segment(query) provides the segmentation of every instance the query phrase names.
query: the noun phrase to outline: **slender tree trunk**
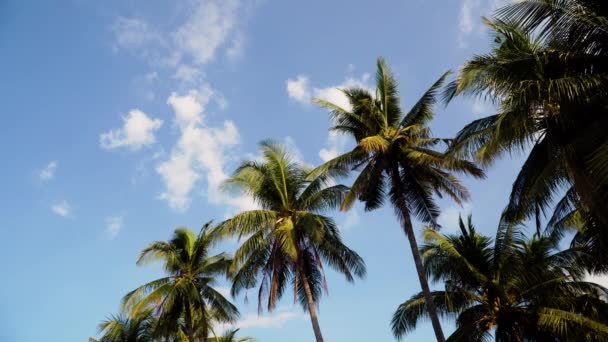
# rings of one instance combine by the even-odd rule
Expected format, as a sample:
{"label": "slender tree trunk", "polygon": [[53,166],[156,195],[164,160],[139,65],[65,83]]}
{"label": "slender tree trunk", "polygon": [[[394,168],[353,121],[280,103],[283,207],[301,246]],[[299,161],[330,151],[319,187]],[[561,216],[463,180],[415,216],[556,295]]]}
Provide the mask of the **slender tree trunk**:
{"label": "slender tree trunk", "polygon": [[[424,272],[421,256],[418,247],[409,212],[403,202],[403,207],[400,208],[403,222],[403,227],[405,234],[408,239],[414,260],[419,281],[421,286],[427,309],[437,341],[440,342],[445,342],[445,338],[442,329],[438,316],[436,306],[432,297],[425,271]],[[400,189],[402,188],[398,170],[394,170],[391,173],[392,181],[394,189]]]}
{"label": "slender tree trunk", "polygon": [[412,252],[419,280],[425,300],[433,328],[438,342],[444,342],[445,340],[440,322],[438,316],[436,306],[431,293],[423,266],[421,256],[419,251],[409,213],[404,213],[403,221],[403,227],[409,242]]}
{"label": "slender tree trunk", "polygon": [[317,342],[322,342],[324,341],[322,336],[321,331],[318,320],[314,302],[311,289],[309,283],[308,278],[301,269],[300,273],[307,298],[309,312],[313,329],[315,336]]}
{"label": "slender tree trunk", "polygon": [[192,316],[191,308],[190,304],[186,304],[185,321],[185,323],[186,333],[190,342],[195,342],[194,327]]}
{"label": "slender tree trunk", "polygon": [[207,314],[206,309],[204,304],[201,309],[201,313],[202,333],[201,340],[202,342],[206,342],[208,341],[209,331],[209,323],[207,318]]}

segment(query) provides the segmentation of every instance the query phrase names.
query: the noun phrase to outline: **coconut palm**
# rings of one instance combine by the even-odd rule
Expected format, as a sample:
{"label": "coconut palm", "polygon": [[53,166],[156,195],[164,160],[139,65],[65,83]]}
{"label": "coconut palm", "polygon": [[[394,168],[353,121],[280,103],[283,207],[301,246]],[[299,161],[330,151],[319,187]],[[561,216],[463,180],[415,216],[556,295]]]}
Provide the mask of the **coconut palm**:
{"label": "coconut palm", "polygon": [[608,249],[608,230],[600,222],[581,202],[576,190],[572,187],[567,191],[565,195],[556,205],[553,213],[545,226],[544,233],[557,239],[561,238],[567,233],[574,234],[570,246],[576,248],[584,249],[588,255],[586,262],[588,271],[592,273],[602,273],[608,271],[608,255],[605,254]]}
{"label": "coconut palm", "polygon": [[[237,308],[231,303],[219,292],[212,287],[216,284],[217,276],[226,275],[232,260],[226,253],[210,255],[210,250],[219,239],[219,235],[211,227],[211,223],[206,223],[197,235],[191,230],[182,228],[176,229],[171,240],[153,242],[140,253],[137,263],[144,264],[153,261],[161,261],[167,276],[150,282],[141,286],[130,292],[123,298],[123,308],[135,314],[153,307],[159,319],[158,329],[166,337],[182,331],[190,342],[194,342],[197,338],[205,342],[209,333],[210,316],[213,312],[213,318],[225,322],[234,322],[239,314]],[[201,331],[200,336],[196,333],[199,327]],[[195,321],[200,326],[195,326]]]}
{"label": "coconut palm", "polygon": [[488,165],[504,154],[531,149],[525,162],[513,186],[508,207],[509,217],[513,220],[531,217],[547,210],[555,195],[572,186],[578,194],[580,201],[604,226],[608,226],[608,132],[608,10],[605,1],[571,0],[523,0],[498,10],[496,19],[486,21],[495,36],[491,53],[475,56],[465,63],[455,81],[447,88],[446,100],[461,94],[489,99],[498,106],[497,113],[474,121],[459,131],[452,149],[461,155],[474,156],[484,165]]}
{"label": "coconut palm", "polygon": [[106,320],[102,321],[99,325],[99,331],[102,336],[99,340],[90,337],[89,342],[154,342],[154,324],[153,311],[148,309],[137,313],[132,317],[122,314],[112,316]]}
{"label": "coconut palm", "polygon": [[[433,292],[433,299],[441,315],[456,319],[456,329],[447,341],[485,341],[493,338],[498,341],[605,341],[608,337],[608,305],[605,301],[608,290],[596,284],[582,281],[586,271],[579,262],[583,251],[571,249],[561,251],[557,250],[558,240],[547,236],[535,236],[531,239],[526,239],[518,225],[500,221],[495,240],[477,233],[469,215],[467,225],[459,218],[460,234],[443,235],[432,229],[426,229],[424,236],[427,243],[421,248],[425,269],[432,280],[444,282],[446,289]],[[419,321],[427,315],[422,294],[417,294],[399,306],[393,317],[392,324],[393,333],[400,338],[414,329]]]}
{"label": "coconut palm", "polygon": [[238,333],[239,329],[233,329],[235,330],[230,330],[224,333],[222,336],[209,338],[208,342],[253,342],[256,340],[250,337],[245,337],[237,338],[236,335]]}
{"label": "coconut palm", "polygon": [[259,285],[258,296],[258,310],[262,313],[262,302],[267,298],[267,310],[273,310],[289,284],[293,288],[294,296],[309,313],[316,340],[323,341],[315,307],[319,302],[323,287],[327,290],[323,267],[323,263],[343,274],[349,282],[356,277],[363,277],[366,271],[362,258],[343,243],[338,228],[332,218],[323,215],[324,211],[338,207],[347,191],[346,186],[334,184],[330,173],[322,173],[312,178],[306,178],[310,169],[294,159],[284,147],[271,141],[265,141],[260,144],[262,159],[243,162],[225,184],[228,189],[232,188],[252,197],[262,209],[241,212],[220,225],[224,233],[247,238],[236,251],[232,268],[232,294],[236,295],[242,291]]}
{"label": "coconut palm", "polygon": [[331,170],[361,170],[341,205],[342,210],[348,210],[357,198],[365,203],[366,211],[379,208],[388,197],[408,239],[423,292],[429,301],[428,309],[437,340],[444,340],[439,320],[436,314],[429,287],[422,266],[412,222],[412,216],[435,227],[439,227],[436,220],[440,211],[433,198],[434,194],[449,196],[459,203],[469,197],[469,193],[452,172],[482,177],[484,173],[471,162],[445,154],[432,148],[442,141],[431,136],[428,125],[433,116],[433,106],[436,101],[436,94],[447,74],[443,75],[418,101],[407,114],[402,115],[396,81],[384,60],[379,57],[377,67],[375,96],[366,89],[356,88],[342,90],[350,104],[350,108],[343,108],[336,104],[318,99],[317,103],[330,110],[335,123],[333,130],[353,137],[356,143],[353,149],[329,161],[317,168],[313,175]]}

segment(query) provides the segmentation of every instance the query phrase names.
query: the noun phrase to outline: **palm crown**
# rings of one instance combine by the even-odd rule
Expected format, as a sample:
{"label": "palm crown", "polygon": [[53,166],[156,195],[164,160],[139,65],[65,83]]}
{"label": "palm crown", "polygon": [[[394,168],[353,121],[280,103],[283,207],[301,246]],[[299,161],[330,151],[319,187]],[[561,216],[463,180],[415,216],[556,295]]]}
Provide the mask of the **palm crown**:
{"label": "palm crown", "polygon": [[581,201],[604,225],[608,225],[605,202],[608,198],[608,145],[605,139],[608,123],[606,112],[608,89],[608,8],[597,1],[551,0],[527,0],[506,6],[497,12],[497,19],[485,21],[495,33],[495,45],[490,53],[476,56],[464,64],[456,80],[446,90],[447,99],[458,94],[466,94],[486,98],[498,104],[498,113],[472,122],[460,131],[452,148],[461,155],[473,155],[487,165],[505,153],[524,150],[533,146],[513,186],[508,207],[508,213],[511,221],[538,215],[548,208],[554,196],[563,191],[563,187],[573,185]]}
{"label": "palm crown", "polygon": [[234,254],[232,294],[237,295],[240,291],[259,285],[258,298],[260,312],[263,298],[267,297],[267,309],[272,310],[289,283],[293,288],[295,298],[299,299],[302,307],[309,310],[318,340],[322,339],[316,318],[315,307],[326,284],[323,269],[325,263],[345,276],[348,281],[365,276],[365,267],[362,258],[343,243],[338,228],[333,220],[321,213],[340,205],[348,189],[342,185],[335,185],[330,173],[323,173],[307,179],[309,169],[295,160],[282,146],[270,141],[260,143],[262,161],[244,161],[226,183],[226,187],[233,187],[253,197],[262,209],[239,213],[221,225],[225,233],[247,237]]}
{"label": "palm crown", "polygon": [[[448,340],[453,341],[482,341],[491,339],[492,333],[497,341],[560,340],[577,340],[600,341],[608,337],[608,329],[597,321],[606,322],[608,305],[603,300],[608,293],[606,289],[598,285],[582,281],[584,269],[579,262],[582,252],[578,250],[557,251],[558,240],[547,236],[535,237],[529,240],[522,234],[519,226],[502,221],[499,225],[495,241],[476,232],[469,215],[467,225],[459,218],[460,234],[443,235],[431,229],[425,231],[426,244],[421,248],[426,271],[433,280],[445,282],[445,290],[433,292],[433,299],[439,311],[443,316],[456,318],[457,329]],[[392,326],[395,336],[401,337],[413,329],[426,312],[422,294],[417,294],[399,306],[393,317]]]}
{"label": "palm crown", "polygon": [[[152,308],[158,313],[159,323],[157,330],[160,334],[173,335],[181,330],[193,342],[197,335],[201,335],[200,339],[205,341],[209,333],[209,326],[212,319],[222,322],[233,322],[238,316],[238,309],[220,293],[213,288],[218,276],[226,275],[232,259],[226,254],[209,255],[210,249],[218,240],[219,236],[209,223],[203,227],[198,235],[187,229],[176,229],[173,237],[169,242],[161,241],[153,242],[140,253],[137,263],[140,264],[158,260],[162,261],[167,276],[147,283],[128,293],[123,300],[123,307],[131,312],[136,313]],[[203,329],[195,326],[197,320]]]}
{"label": "palm crown", "polygon": [[103,336],[99,339],[90,338],[88,342],[152,342],[155,336],[154,329],[154,323],[153,310],[148,309],[137,313],[131,317],[127,315],[121,314],[113,316],[103,321],[99,325],[99,331]]}

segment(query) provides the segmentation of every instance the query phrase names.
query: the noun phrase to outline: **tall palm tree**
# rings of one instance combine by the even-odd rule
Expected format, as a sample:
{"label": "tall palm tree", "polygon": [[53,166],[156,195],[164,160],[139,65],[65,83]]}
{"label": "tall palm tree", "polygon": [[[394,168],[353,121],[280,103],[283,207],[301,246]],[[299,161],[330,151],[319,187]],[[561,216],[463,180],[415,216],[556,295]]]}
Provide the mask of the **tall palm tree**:
{"label": "tall palm tree", "polygon": [[265,141],[260,144],[262,160],[244,161],[225,184],[227,188],[234,188],[253,197],[262,209],[241,212],[220,225],[224,233],[247,238],[235,252],[232,270],[232,294],[236,295],[243,290],[251,288],[259,284],[258,303],[260,314],[262,310],[262,302],[267,296],[267,310],[272,311],[290,283],[293,289],[294,296],[309,313],[317,342],[323,341],[315,306],[319,301],[323,287],[327,290],[323,267],[324,263],[345,276],[348,281],[353,281],[355,277],[363,277],[366,273],[363,259],[343,243],[338,228],[333,220],[322,213],[339,206],[347,191],[346,186],[333,184],[331,173],[323,173],[307,179],[309,169],[291,156],[285,148],[271,141]]}
{"label": "tall palm tree", "polygon": [[443,75],[418,101],[406,115],[402,115],[396,81],[384,60],[379,58],[377,64],[375,95],[360,87],[343,90],[352,108],[343,108],[338,105],[322,100],[315,100],[318,104],[330,110],[335,123],[333,130],[352,136],[357,144],[353,149],[329,161],[317,168],[313,175],[331,170],[361,170],[340,207],[347,211],[357,198],[365,203],[365,210],[372,210],[381,206],[387,197],[390,201],[409,241],[422,289],[429,303],[430,318],[438,341],[445,341],[424,272],[411,219],[411,215],[435,227],[439,227],[436,220],[440,212],[433,198],[433,194],[447,195],[459,203],[469,197],[467,190],[452,173],[456,172],[481,178],[485,174],[471,162],[445,154],[432,148],[442,141],[431,136],[428,125],[433,116],[433,106],[436,101],[436,93],[447,75]]}
{"label": "tall palm tree", "polygon": [[[578,263],[582,252],[577,250],[557,250],[558,240],[544,235],[526,239],[517,225],[501,221],[494,241],[476,231],[469,216],[467,225],[459,218],[460,234],[443,235],[431,229],[425,231],[426,244],[421,248],[426,271],[434,281],[444,282],[446,289],[433,292],[433,299],[442,315],[456,319],[456,330],[447,340],[452,341],[487,341],[493,336],[498,341],[603,341],[608,338],[608,305],[605,301],[608,290],[596,284],[582,281],[586,270]],[[393,333],[399,338],[415,328],[419,320],[427,315],[422,294],[417,294],[399,306],[393,317],[392,324]]]}
{"label": "tall palm tree", "polygon": [[456,137],[452,150],[463,155],[473,155],[487,165],[505,153],[517,152],[532,147],[524,164],[514,183],[508,207],[508,213],[512,220],[531,217],[548,210],[554,195],[573,185],[582,203],[604,226],[608,226],[608,87],[608,7],[605,1],[587,0],[523,0],[499,9],[495,19],[485,21],[495,33],[494,45],[490,53],[475,56],[464,64],[456,80],[446,90],[446,100],[460,94],[487,98],[498,105],[498,113],[474,121],[462,129]]}
{"label": "tall palm tree", "polygon": [[[211,247],[218,241],[219,236],[209,222],[203,226],[198,235],[190,230],[182,228],[176,229],[171,240],[153,242],[140,253],[137,263],[142,264],[152,261],[162,261],[167,276],[150,282],[141,286],[130,292],[123,298],[123,308],[134,313],[153,308],[157,313],[159,320],[159,329],[166,335],[175,334],[181,329],[190,342],[194,342],[197,338],[205,342],[209,333],[210,311],[215,318],[225,322],[234,322],[239,314],[237,308],[220,293],[213,288],[218,276],[226,275],[232,259],[226,254],[209,255]],[[202,333],[197,337],[195,322],[199,322]]]}
{"label": "tall palm tree", "polygon": [[239,329],[233,329],[235,330],[230,330],[226,332],[221,336],[217,337],[213,337],[209,339],[209,342],[253,342],[256,340],[250,337],[245,337],[237,338],[236,335],[238,333]]}
{"label": "tall palm tree", "polygon": [[102,321],[99,325],[99,331],[103,336],[99,339],[90,338],[89,342],[153,342],[154,340],[153,310],[148,309],[137,313],[131,317],[121,314],[113,316],[106,320]]}

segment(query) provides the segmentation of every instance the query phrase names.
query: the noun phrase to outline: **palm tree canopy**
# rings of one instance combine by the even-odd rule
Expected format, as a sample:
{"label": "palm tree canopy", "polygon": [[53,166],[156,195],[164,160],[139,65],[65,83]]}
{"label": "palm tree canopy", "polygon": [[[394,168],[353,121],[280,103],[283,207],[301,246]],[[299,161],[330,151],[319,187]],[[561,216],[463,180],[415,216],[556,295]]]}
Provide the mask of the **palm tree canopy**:
{"label": "palm tree canopy", "polygon": [[445,95],[447,100],[459,94],[481,97],[498,105],[497,114],[473,121],[459,132],[452,146],[454,154],[462,156],[473,156],[487,166],[504,154],[531,150],[513,186],[508,207],[509,218],[513,220],[524,218],[546,211],[556,195],[573,185],[587,207],[608,225],[605,203],[608,199],[608,112],[608,11],[605,2],[573,0],[524,0],[508,5],[498,10],[495,19],[485,21],[495,35],[493,48],[490,53],[475,56],[464,64],[455,81],[447,87]]}
{"label": "palm tree canopy", "polygon": [[240,338],[236,337],[237,333],[238,333],[239,329],[233,329],[235,330],[230,330],[225,332],[222,336],[209,338],[208,342],[256,342],[254,341],[256,340],[251,337],[242,337]]}
{"label": "palm tree canopy", "polygon": [[310,169],[297,161],[283,146],[271,141],[265,141],[260,144],[262,159],[243,162],[225,184],[226,188],[238,190],[253,197],[262,209],[241,212],[220,225],[223,234],[247,237],[235,253],[232,267],[233,295],[259,284],[258,303],[261,312],[263,298],[268,297],[267,309],[272,310],[289,283],[293,288],[295,298],[299,299],[304,309],[308,307],[304,286],[304,278],[309,282],[315,304],[319,299],[323,290],[326,286],[323,268],[324,263],[345,276],[348,282],[365,275],[365,266],[361,257],[343,243],[338,228],[333,219],[322,214],[341,203],[348,189],[344,185],[335,185],[331,171],[308,178]]}
{"label": "palm tree canopy", "polygon": [[[332,170],[361,170],[341,205],[343,210],[349,209],[357,198],[365,203],[366,210],[372,210],[381,206],[388,195],[399,217],[410,212],[423,222],[439,227],[436,220],[440,210],[433,199],[433,194],[447,195],[459,203],[469,197],[468,191],[452,173],[468,174],[477,177],[484,177],[483,172],[472,163],[464,159],[445,154],[432,148],[447,140],[432,137],[428,124],[433,117],[433,108],[440,88],[448,74],[442,75],[404,115],[401,110],[396,81],[384,59],[378,58],[375,95],[366,89],[358,88],[343,89],[351,107],[345,108],[321,99],[314,100],[321,106],[328,109],[334,122],[333,131],[353,137],[357,145],[353,149],[329,161],[317,168],[313,175]],[[401,186],[387,186],[397,179]]]}
{"label": "palm tree canopy", "polygon": [[[431,280],[445,282],[445,289],[432,294],[440,315],[456,320],[456,330],[447,341],[485,341],[494,336],[496,341],[574,340],[598,341],[608,339],[608,305],[605,301],[608,290],[596,284],[583,281],[585,270],[580,261],[584,251],[572,249],[557,251],[558,240],[548,236],[537,236],[527,240],[519,226],[502,220],[494,240],[477,232],[469,217],[466,223],[460,217],[459,222],[460,234],[443,235],[429,228],[425,232],[426,244],[421,248],[424,260],[424,267]],[[417,294],[399,306],[393,317],[392,328],[395,335],[400,338],[414,329],[419,321],[426,316],[425,305],[421,294]]]}
{"label": "palm tree canopy", "polygon": [[99,340],[90,338],[90,342],[152,342],[154,338],[153,310],[149,309],[138,313],[131,317],[121,314],[113,316],[101,322],[98,327],[99,331],[102,336]]}
{"label": "palm tree canopy", "polygon": [[160,278],[143,285],[128,293],[123,299],[123,308],[133,314],[153,308],[159,319],[159,325],[158,329],[167,334],[173,334],[180,330],[194,332],[193,322],[198,317],[201,322],[208,325],[212,312],[214,319],[224,322],[234,322],[239,316],[238,309],[219,292],[213,288],[216,282],[217,277],[226,275],[232,260],[226,253],[210,255],[210,250],[220,237],[208,222],[201,230],[198,235],[190,230],[182,228],[176,229],[171,240],[153,242],[140,253],[137,263],[144,264],[155,261],[161,261],[167,277]]}

